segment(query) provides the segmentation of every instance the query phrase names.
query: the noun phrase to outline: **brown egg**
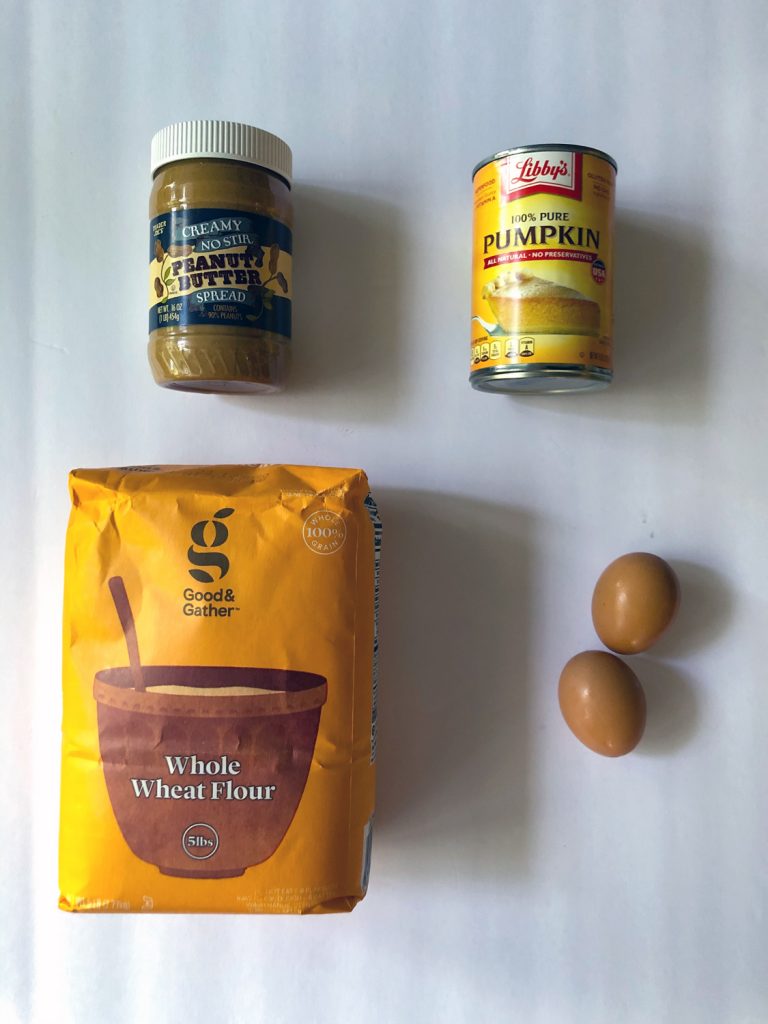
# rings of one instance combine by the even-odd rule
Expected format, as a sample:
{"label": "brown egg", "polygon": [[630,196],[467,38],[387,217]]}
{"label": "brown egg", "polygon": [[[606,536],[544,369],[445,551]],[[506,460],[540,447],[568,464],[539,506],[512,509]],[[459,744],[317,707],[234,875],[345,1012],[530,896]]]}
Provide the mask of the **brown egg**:
{"label": "brown egg", "polygon": [[646,704],[644,692],[634,672],[622,661],[614,655],[604,651],[584,651],[570,659],[561,673],[558,693],[561,712],[567,724],[576,737],[588,748],[604,756],[617,757],[628,753],[636,747],[643,734],[646,721]]}
{"label": "brown egg", "polygon": [[625,655],[645,651],[656,642],[672,622],[679,604],[680,594],[678,579],[669,564],[656,555],[638,552],[624,555],[612,562],[604,571],[598,580],[592,597],[592,616],[595,629],[602,642],[611,650]]}

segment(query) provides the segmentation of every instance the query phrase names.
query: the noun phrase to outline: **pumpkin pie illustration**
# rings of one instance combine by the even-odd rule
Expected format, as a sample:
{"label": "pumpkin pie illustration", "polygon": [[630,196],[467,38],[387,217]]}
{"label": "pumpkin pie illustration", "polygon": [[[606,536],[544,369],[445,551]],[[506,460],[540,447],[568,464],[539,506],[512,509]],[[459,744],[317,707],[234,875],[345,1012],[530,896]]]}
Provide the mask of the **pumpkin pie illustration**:
{"label": "pumpkin pie illustration", "polygon": [[556,334],[560,333],[598,335],[600,327],[600,306],[576,290],[547,279],[516,270],[509,270],[499,275],[485,286],[482,292],[502,330],[508,333],[520,333],[531,334],[541,333]]}

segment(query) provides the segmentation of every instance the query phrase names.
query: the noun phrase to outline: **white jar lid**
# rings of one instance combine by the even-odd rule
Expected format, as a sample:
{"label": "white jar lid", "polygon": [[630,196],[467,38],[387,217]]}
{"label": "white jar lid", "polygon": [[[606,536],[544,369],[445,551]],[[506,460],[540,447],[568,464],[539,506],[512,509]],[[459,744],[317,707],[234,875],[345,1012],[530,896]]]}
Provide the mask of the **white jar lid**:
{"label": "white jar lid", "polygon": [[292,171],[292,154],[289,146],[280,138],[266,131],[241,123],[219,120],[191,120],[172,124],[160,130],[153,136],[151,144],[151,170],[153,174],[160,166],[176,160],[195,158],[232,159],[254,164],[280,175],[290,184]]}

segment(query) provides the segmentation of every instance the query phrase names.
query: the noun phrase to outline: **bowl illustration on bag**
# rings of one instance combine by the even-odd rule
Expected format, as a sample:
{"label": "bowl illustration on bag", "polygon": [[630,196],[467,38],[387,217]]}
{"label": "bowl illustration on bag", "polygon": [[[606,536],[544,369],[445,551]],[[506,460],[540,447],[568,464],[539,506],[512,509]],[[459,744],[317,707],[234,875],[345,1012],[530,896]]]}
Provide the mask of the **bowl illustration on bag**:
{"label": "bowl illustration on bag", "polygon": [[97,671],[93,691],[96,700],[101,759],[111,805],[125,841],[136,856],[158,867],[163,874],[204,879],[235,877],[274,854],[291,824],[305,787],[317,737],[321,709],[328,692],[325,678],[310,672],[264,668],[161,665],[145,666],[140,663],[134,624],[122,578],[109,580],[128,645],[130,666]]}

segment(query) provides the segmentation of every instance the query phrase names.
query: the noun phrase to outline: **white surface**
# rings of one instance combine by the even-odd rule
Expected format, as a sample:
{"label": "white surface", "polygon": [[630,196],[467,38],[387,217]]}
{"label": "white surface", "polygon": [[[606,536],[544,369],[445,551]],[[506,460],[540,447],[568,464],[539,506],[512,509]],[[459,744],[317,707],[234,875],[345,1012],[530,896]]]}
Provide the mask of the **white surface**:
{"label": "white surface", "polygon": [[[3,533],[2,899],[2,1022],[206,1022],[632,1024],[763,1024],[768,1018],[766,835],[768,700],[766,692],[767,573],[765,189],[766,8],[754,2],[364,2],[6,2],[0,56],[2,95]],[[56,911],[61,566],[70,466],[153,462],[292,461],[365,466],[385,518],[379,811],[370,895],[352,915],[308,919],[69,916]],[[158,126],[187,117],[229,117],[271,128],[293,145],[296,177],[295,375],[289,392],[268,400],[167,394],[153,384],[145,359],[145,280],[149,141]],[[466,384],[471,168],[497,147],[556,139],[603,147],[618,159],[617,385],[604,395],[518,399],[476,394]],[[614,555],[638,548],[657,550],[680,568],[686,603],[674,635],[634,665],[648,688],[648,735],[638,753],[615,763],[579,747],[558,717],[555,681],[567,657],[596,643],[588,615],[592,581]]]}

